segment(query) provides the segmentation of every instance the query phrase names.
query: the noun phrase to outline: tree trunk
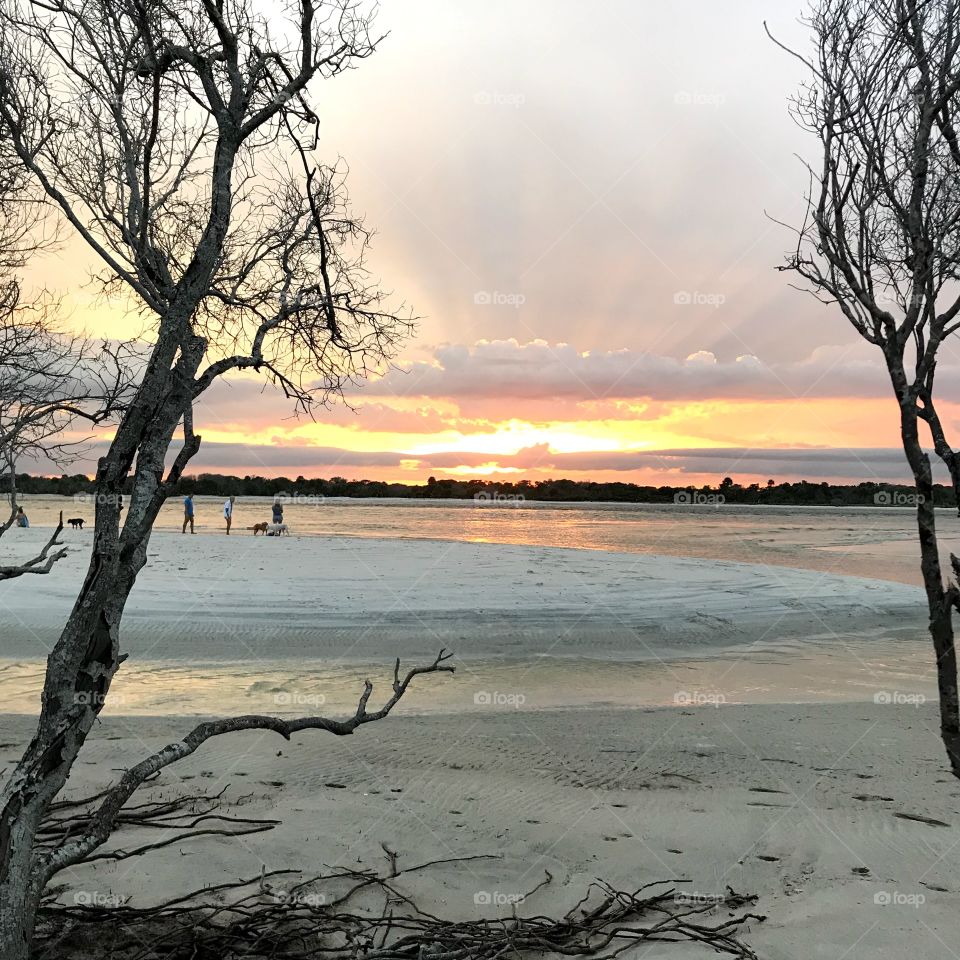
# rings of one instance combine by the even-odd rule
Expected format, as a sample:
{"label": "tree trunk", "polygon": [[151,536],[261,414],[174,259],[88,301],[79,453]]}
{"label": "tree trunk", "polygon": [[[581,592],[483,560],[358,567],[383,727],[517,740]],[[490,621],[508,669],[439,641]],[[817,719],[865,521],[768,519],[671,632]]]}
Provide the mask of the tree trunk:
{"label": "tree trunk", "polygon": [[[43,889],[35,890],[30,877],[30,857],[25,857],[10,865],[4,877],[0,879],[0,957],[4,960],[29,960],[37,909]],[[29,848],[24,846],[24,852]]]}
{"label": "tree trunk", "polygon": [[960,778],[960,707],[958,703],[957,658],[950,603],[945,602],[942,610],[931,617],[930,628],[937,660],[938,687],[940,707],[941,733],[954,776]]}
{"label": "tree trunk", "polygon": [[[152,526],[168,492],[164,482],[165,459],[178,423],[191,423],[197,373],[206,351],[207,341],[193,334],[190,320],[207,292],[230,224],[232,170],[240,142],[235,131],[219,136],[213,162],[210,211],[204,234],[158,325],[158,337],[140,384],[97,471],[94,541],[88,572],[69,619],[47,661],[39,722],[33,738],[0,793],[0,944],[11,947],[13,958],[23,956],[22,940],[31,938],[34,919],[45,884],[56,870],[35,848],[36,831],[62,787],[99,713],[120,662],[118,631],[125,604],[144,563]],[[200,444],[190,431],[169,478],[175,480]],[[133,485],[124,526],[120,531],[119,496],[135,462]]]}
{"label": "tree trunk", "polygon": [[[952,619],[952,594],[944,587],[937,540],[932,471],[929,458],[920,445],[916,404],[898,390],[901,410],[901,432],[903,447],[914,476],[917,495],[917,520],[921,559],[921,571],[928,603],[929,629],[935,650],[940,711],[941,735],[953,773],[960,779],[960,699],[958,695],[957,657]],[[893,385],[905,387],[905,377],[900,385],[895,376]]]}
{"label": "tree trunk", "polygon": [[[47,661],[40,717],[36,732],[0,795],[0,959],[26,958],[40,899],[53,870],[34,846],[37,829],[63,785],[103,705],[113,677],[121,662],[118,630],[124,607],[145,559],[152,526],[166,495],[163,483],[164,460],[176,427],[190,406],[192,382],[204,351],[200,341],[181,353],[173,372],[169,367],[178,349],[158,343],[152,362],[108,452],[98,465],[95,536],[88,572],[69,619]],[[128,511],[122,533],[119,526],[119,495],[135,458],[136,464]]]}

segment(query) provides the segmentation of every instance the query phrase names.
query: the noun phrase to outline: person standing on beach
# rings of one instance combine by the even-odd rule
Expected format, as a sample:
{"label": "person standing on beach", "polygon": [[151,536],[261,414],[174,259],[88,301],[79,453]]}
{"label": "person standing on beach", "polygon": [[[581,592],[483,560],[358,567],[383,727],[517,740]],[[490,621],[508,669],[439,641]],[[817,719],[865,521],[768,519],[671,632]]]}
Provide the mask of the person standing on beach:
{"label": "person standing on beach", "polygon": [[275,526],[283,523],[283,504],[279,499],[275,499],[272,510],[272,521]]}
{"label": "person standing on beach", "polygon": [[232,494],[224,504],[223,509],[223,514],[226,524],[226,534],[229,535],[231,528],[235,498]]}
{"label": "person standing on beach", "polygon": [[191,493],[184,498],[184,517],[182,533],[186,532],[187,525],[189,524],[191,534],[195,534],[194,523],[194,506]]}

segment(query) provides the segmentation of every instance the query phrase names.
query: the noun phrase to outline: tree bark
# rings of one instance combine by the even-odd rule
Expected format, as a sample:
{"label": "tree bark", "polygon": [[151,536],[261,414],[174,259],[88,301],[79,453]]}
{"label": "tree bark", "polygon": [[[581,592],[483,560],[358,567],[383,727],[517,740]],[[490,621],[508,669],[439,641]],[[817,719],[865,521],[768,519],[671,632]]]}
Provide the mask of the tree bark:
{"label": "tree bark", "polygon": [[[173,485],[200,445],[192,429],[192,403],[216,377],[232,369],[263,368],[304,408],[365,370],[369,358],[389,356],[398,319],[386,311],[353,246],[366,247],[366,233],[358,222],[341,218],[332,170],[319,209],[314,198],[320,193],[299,138],[317,121],[304,97],[311,78],[335,75],[376,48],[353,1],[332,6],[302,0],[296,49],[274,47],[270,24],[247,4],[160,5],[156,10],[99,7],[102,26],[83,4],[30,5],[0,13],[11,36],[0,71],[0,120],[19,161],[116,280],[127,285],[155,316],[156,342],[135,393],[97,470],[95,527],[89,568],[68,620],[47,661],[39,721],[30,744],[0,790],[0,960],[26,958],[42,888],[58,865],[53,853],[38,850],[35,837],[100,712],[122,658],[118,632],[127,599],[144,564],[153,524]],[[258,199],[252,158],[261,150],[274,152],[282,135],[304,164],[303,181],[283,175],[281,193]],[[105,107],[87,125],[81,110],[65,128],[59,119],[60,71],[65,67],[81,92]],[[198,330],[216,340],[218,356],[246,337],[248,322],[256,332],[249,354],[222,357],[197,377],[208,347]],[[276,335],[275,354],[290,359],[294,376],[264,360],[264,337]],[[165,459],[180,421],[184,423],[184,446],[165,478]],[[235,204],[243,205],[249,229],[230,231]],[[132,486],[121,530],[119,498],[132,473]],[[235,187],[233,173],[240,149],[245,149],[241,186]],[[341,247],[331,287],[327,253]],[[111,182],[83,193],[99,172]],[[34,69],[35,52],[53,64]],[[170,148],[154,150],[158,137],[169,138]],[[69,53],[59,50],[65,35],[73,37]],[[102,829],[113,827],[107,809]],[[353,332],[344,337],[342,315]],[[85,140],[93,143],[91,167]],[[130,59],[143,46],[142,60]]]}
{"label": "tree bark", "polygon": [[[26,959],[38,905],[45,884],[46,856],[36,852],[34,842],[38,827],[66,781],[73,764],[104,703],[111,681],[121,662],[118,629],[126,601],[143,566],[152,526],[166,495],[163,474],[165,455],[179,422],[192,401],[192,382],[202,359],[204,344],[196,341],[181,353],[172,372],[163,359],[176,357],[176,346],[160,341],[151,364],[106,456],[98,463],[95,538],[86,578],[62,634],[48,658],[40,717],[35,734],[0,796],[0,955],[5,960]],[[122,533],[119,526],[119,495],[135,457],[136,464],[127,518]]]}
{"label": "tree bark", "polygon": [[902,445],[914,477],[917,499],[917,523],[921,557],[921,572],[928,604],[929,628],[935,651],[940,709],[941,735],[954,776],[960,777],[960,698],[958,694],[957,658],[952,620],[953,594],[944,586],[937,539],[932,469],[929,458],[923,450],[919,435],[919,418],[916,402],[911,395],[902,366],[896,360],[888,363],[900,406]]}

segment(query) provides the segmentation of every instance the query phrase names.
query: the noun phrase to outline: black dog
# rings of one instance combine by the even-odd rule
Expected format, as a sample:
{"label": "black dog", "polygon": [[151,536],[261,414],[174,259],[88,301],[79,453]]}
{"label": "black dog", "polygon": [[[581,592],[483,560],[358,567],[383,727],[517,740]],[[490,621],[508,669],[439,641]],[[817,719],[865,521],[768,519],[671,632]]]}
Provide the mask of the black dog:
{"label": "black dog", "polygon": [[67,521],[73,529],[83,529],[84,520],[81,518],[72,518]]}

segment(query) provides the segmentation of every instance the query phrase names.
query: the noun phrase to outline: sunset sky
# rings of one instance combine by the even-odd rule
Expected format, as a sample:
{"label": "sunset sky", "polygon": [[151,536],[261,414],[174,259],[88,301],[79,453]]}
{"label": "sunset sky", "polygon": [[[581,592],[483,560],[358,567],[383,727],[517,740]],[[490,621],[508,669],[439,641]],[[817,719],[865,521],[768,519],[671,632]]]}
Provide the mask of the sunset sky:
{"label": "sunset sky", "polygon": [[[428,476],[570,477],[655,483],[715,482],[727,473],[742,481],[797,478],[859,481],[903,478],[894,403],[874,349],[860,342],[838,312],[791,288],[791,277],[776,270],[792,238],[770,218],[798,222],[806,176],[796,156],[814,148],[788,117],[786,100],[802,78],[801,68],[764,36],[763,19],[785,42],[802,42],[794,3],[624,0],[587,4],[557,0],[387,0],[378,21],[391,35],[360,69],[315,88],[314,101],[322,122],[321,156],[348,162],[352,202],[376,231],[371,266],[422,319],[395,369],[350,395],[350,405],[318,412],[317,422],[290,420],[290,403],[252,378],[237,378],[212,390],[196,413],[204,444],[191,470],[421,481]],[[86,279],[92,264],[75,243],[33,265],[32,279],[64,294],[74,322],[95,333],[123,337],[135,327],[117,308],[96,303]],[[960,356],[948,345],[938,375],[946,398],[960,389]]]}

